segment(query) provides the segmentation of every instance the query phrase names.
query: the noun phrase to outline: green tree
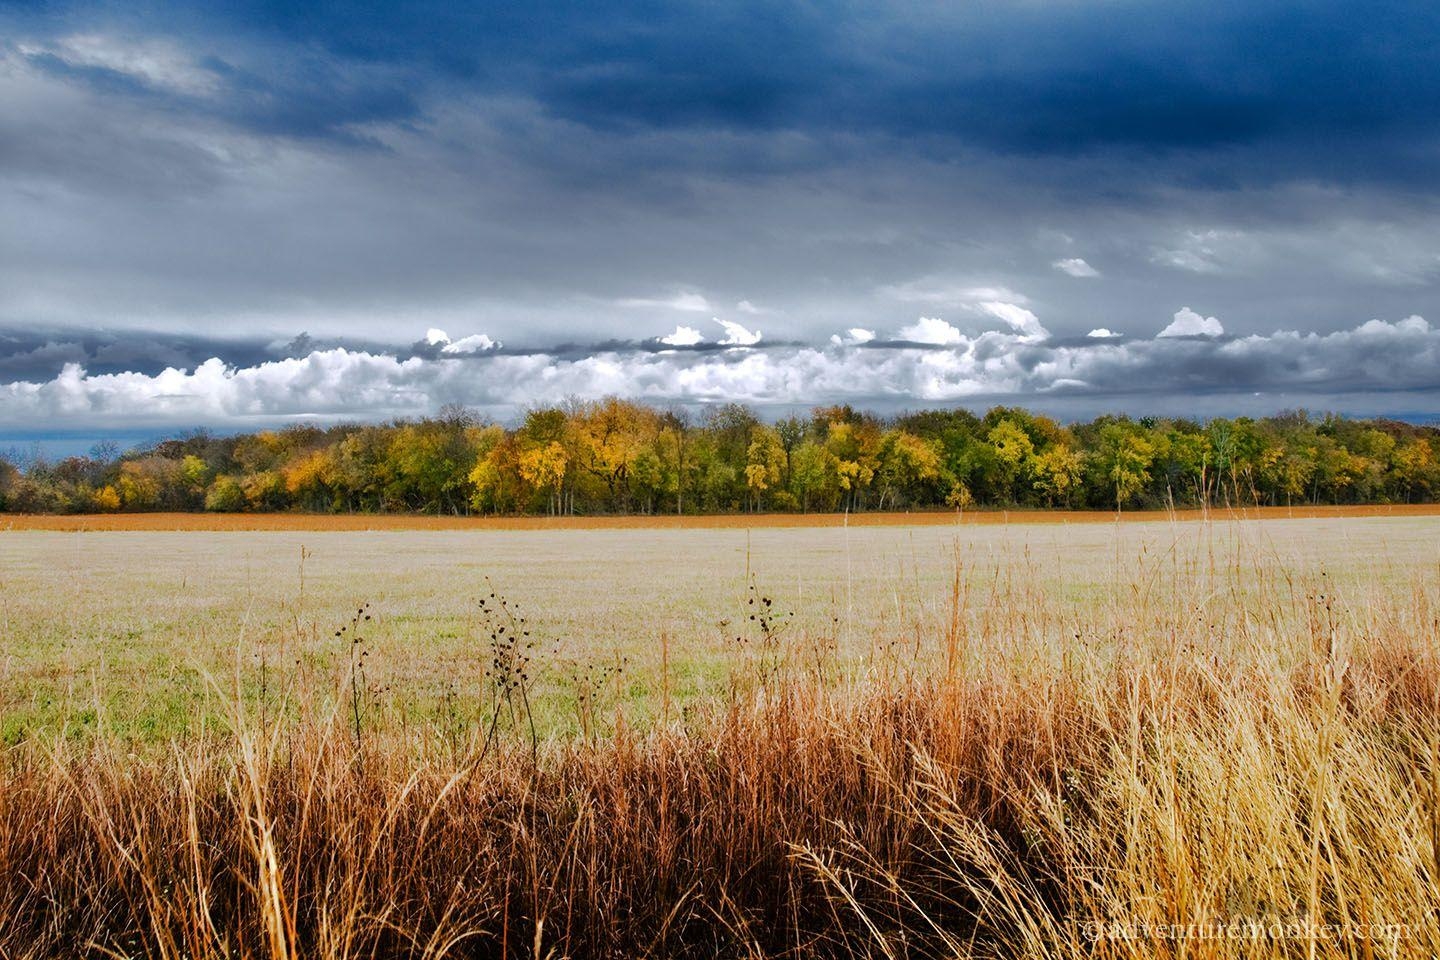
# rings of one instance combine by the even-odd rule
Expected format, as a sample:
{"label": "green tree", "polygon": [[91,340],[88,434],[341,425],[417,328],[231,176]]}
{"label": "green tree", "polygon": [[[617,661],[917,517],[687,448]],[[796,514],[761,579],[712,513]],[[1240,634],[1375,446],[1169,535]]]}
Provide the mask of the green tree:
{"label": "green tree", "polygon": [[1149,471],[1154,451],[1153,446],[1135,425],[1117,422],[1105,425],[1099,432],[1097,447],[1093,454],[1094,462],[1106,484],[1113,492],[1113,501],[1118,511],[1142,490],[1151,477]]}
{"label": "green tree", "polygon": [[1277,503],[1283,500],[1287,505],[1298,499],[1303,500],[1316,469],[1313,449],[1301,446],[1294,438],[1287,438],[1266,447],[1261,453],[1259,461],[1259,477],[1271,500]]}
{"label": "green tree", "polygon": [[663,433],[641,449],[634,459],[630,471],[630,484],[633,495],[644,513],[651,514],[662,508],[665,498],[676,496],[676,474],[671,461],[665,457],[661,448],[664,440]]}
{"label": "green tree", "polygon": [[827,477],[833,474],[828,462],[830,457],[821,444],[813,440],[805,440],[797,446],[791,457],[790,491],[800,505],[802,511],[808,512],[815,501],[825,495]]}
{"label": "green tree", "polygon": [[238,512],[245,509],[247,503],[245,493],[238,479],[229,475],[222,475],[215,478],[206,493],[204,504],[206,510],[216,512]]}
{"label": "green tree", "polygon": [[1213,465],[1208,437],[1195,426],[1176,424],[1164,432],[1165,441],[1163,453],[1157,455],[1155,467],[1163,481],[1169,496],[1178,501],[1200,504],[1208,503],[1210,485],[1213,481]]}
{"label": "green tree", "polygon": [[469,477],[477,459],[480,430],[457,420],[424,422],[400,425],[393,430],[386,459],[386,497],[414,511],[457,514],[467,505],[473,492]]}
{"label": "green tree", "polygon": [[192,508],[202,500],[212,474],[210,467],[202,458],[193,454],[186,454],[180,462],[179,478],[183,491],[187,508]]}
{"label": "green tree", "polygon": [[692,425],[690,415],[682,409],[668,411],[663,415],[660,433],[656,440],[657,448],[668,465],[667,474],[673,477],[676,514],[685,513],[686,493],[690,489],[693,464],[690,454]]}

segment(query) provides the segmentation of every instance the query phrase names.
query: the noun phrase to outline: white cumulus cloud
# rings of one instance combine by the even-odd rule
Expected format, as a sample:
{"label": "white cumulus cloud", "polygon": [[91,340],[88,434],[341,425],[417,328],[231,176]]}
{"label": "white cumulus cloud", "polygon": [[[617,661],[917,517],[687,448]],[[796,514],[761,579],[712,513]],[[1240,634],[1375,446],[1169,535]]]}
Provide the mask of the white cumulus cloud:
{"label": "white cumulus cloud", "polygon": [[759,343],[762,338],[761,332],[757,330],[751,331],[737,322],[716,318],[712,318],[715,322],[723,327],[725,331],[725,337],[718,342],[726,346],[748,347]]}
{"label": "white cumulus cloud", "polygon": [[1087,335],[1088,338],[1095,339],[1113,339],[1121,337],[1121,334],[1104,327],[1091,329]]}
{"label": "white cumulus cloud", "polygon": [[673,332],[659,338],[659,342],[672,346],[694,346],[704,342],[704,338],[699,330],[685,325],[677,325]]}
{"label": "white cumulus cloud", "polygon": [[1405,319],[1392,323],[1377,319],[1370,320],[1358,327],[1356,332],[1360,334],[1368,334],[1415,333],[1423,334],[1430,332],[1430,324],[1422,316],[1412,315]]}
{"label": "white cumulus cloud", "polygon": [[1223,326],[1217,318],[1203,316],[1188,307],[1183,307],[1173,315],[1173,321],[1156,335],[1163,338],[1200,336],[1209,337],[1218,337],[1224,334]]}
{"label": "white cumulus cloud", "polygon": [[999,301],[988,301],[978,304],[978,308],[983,312],[1003,321],[1013,329],[1023,342],[1038,342],[1046,339],[1050,336],[1049,332],[1041,323],[1033,312],[1014,303]]}
{"label": "white cumulus cloud", "polygon": [[967,340],[960,330],[941,318],[922,317],[914,323],[902,328],[898,334],[900,340],[916,343],[939,345],[959,345]]}
{"label": "white cumulus cloud", "polygon": [[441,352],[445,354],[471,354],[488,352],[499,348],[502,344],[483,334],[475,334],[444,344]]}
{"label": "white cumulus cloud", "polygon": [[830,339],[831,343],[838,346],[845,345],[860,345],[876,340],[876,334],[873,330],[857,327],[847,329],[844,335],[836,334],[832,335]]}

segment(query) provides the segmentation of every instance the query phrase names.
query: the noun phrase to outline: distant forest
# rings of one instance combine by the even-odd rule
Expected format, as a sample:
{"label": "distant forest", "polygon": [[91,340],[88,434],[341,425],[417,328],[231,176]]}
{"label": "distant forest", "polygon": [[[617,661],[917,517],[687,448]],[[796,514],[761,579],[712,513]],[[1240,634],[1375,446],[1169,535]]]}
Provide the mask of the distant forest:
{"label": "distant forest", "polygon": [[1188,420],[1107,416],[1069,426],[1015,407],[995,407],[982,416],[958,409],[931,410],[884,418],[840,405],[768,424],[742,404],[717,405],[700,416],[612,399],[533,410],[510,430],[460,408],[447,408],[434,418],[370,425],[296,426],[229,437],[197,432],[129,452],[98,448],[88,456],[16,465],[0,459],[0,509],[13,512],[219,511],[406,512],[449,514],[695,514],[752,511],[853,511],[993,506],[1132,509],[1174,506],[1396,503],[1432,501],[1440,491],[1440,429],[1389,420],[1362,420],[1289,412],[1263,419]]}

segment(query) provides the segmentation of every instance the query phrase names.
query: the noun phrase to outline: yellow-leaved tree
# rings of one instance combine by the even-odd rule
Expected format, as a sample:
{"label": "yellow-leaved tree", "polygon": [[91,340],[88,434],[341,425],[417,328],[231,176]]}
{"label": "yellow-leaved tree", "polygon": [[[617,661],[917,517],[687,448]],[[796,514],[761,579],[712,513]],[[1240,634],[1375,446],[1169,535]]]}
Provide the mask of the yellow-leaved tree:
{"label": "yellow-leaved tree", "polygon": [[546,496],[548,513],[555,516],[560,510],[560,493],[569,464],[569,457],[563,445],[556,440],[546,444],[534,447],[521,453],[518,459],[519,474],[526,484]]}
{"label": "yellow-leaved tree", "polygon": [[780,486],[783,481],[786,462],[786,454],[780,435],[771,427],[761,425],[753,428],[747,450],[747,464],[745,469],[746,485],[752,509],[757,511],[763,508],[766,492]]}
{"label": "yellow-leaved tree", "polygon": [[1047,506],[1068,505],[1082,483],[1082,463],[1080,457],[1066,445],[1058,443],[1033,456],[1029,470],[1033,480],[1034,489],[1044,495]]}

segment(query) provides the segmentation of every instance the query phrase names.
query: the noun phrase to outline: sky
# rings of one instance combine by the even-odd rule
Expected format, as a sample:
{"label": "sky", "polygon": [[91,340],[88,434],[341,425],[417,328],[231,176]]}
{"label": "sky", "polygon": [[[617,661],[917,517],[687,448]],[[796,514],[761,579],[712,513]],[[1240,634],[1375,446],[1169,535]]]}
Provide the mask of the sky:
{"label": "sky", "polygon": [[1434,422],[1440,415],[1440,6],[1419,2],[1020,0],[1013,2],[527,2],[0,2],[0,437],[119,434],[417,416],[459,402],[506,420],[534,405],[614,394],[664,405],[742,401],[768,413],[842,401],[881,411],[1016,403],[1069,419],[1109,412],[1206,417],[1306,408]]}

